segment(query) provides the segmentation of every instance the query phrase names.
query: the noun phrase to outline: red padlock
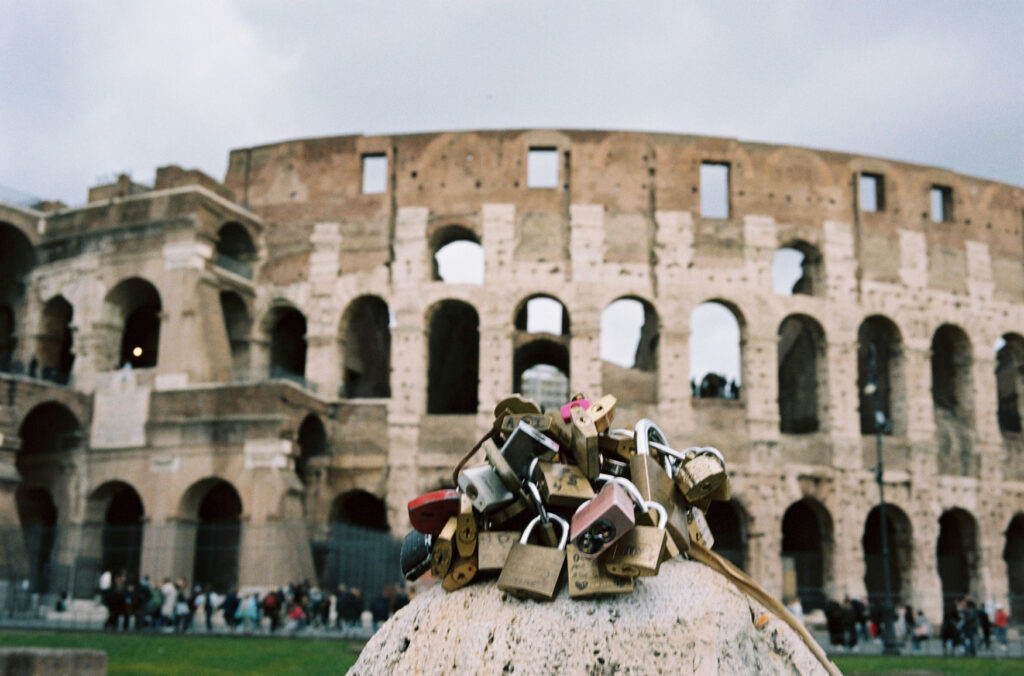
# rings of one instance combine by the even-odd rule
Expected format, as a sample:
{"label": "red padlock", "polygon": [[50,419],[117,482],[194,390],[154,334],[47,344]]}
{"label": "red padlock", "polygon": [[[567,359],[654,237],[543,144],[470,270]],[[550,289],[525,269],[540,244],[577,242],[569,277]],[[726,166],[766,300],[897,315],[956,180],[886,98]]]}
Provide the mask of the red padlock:
{"label": "red padlock", "polygon": [[634,506],[632,499],[623,487],[614,481],[607,481],[595,498],[579,506],[571,521],[570,539],[584,558],[592,559],[598,556],[635,526]]}
{"label": "red padlock", "polygon": [[458,514],[460,510],[460,492],[455,489],[442,489],[421,495],[408,503],[408,510],[410,522],[414,529],[424,534],[435,536],[443,529],[449,518]]}
{"label": "red padlock", "polygon": [[571,409],[578,406],[584,410],[590,409],[591,404],[590,400],[583,398],[579,399],[573,400],[565,404],[560,407],[560,413],[563,419],[567,423],[571,421]]}

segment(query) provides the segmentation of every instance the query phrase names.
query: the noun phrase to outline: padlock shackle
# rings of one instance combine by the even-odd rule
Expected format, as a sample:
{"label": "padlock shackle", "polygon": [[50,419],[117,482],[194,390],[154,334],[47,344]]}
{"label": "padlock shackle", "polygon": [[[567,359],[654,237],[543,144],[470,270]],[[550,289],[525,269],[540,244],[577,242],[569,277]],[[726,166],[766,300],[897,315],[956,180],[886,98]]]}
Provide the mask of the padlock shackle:
{"label": "padlock shackle", "polygon": [[545,507],[538,487],[534,482],[527,480],[525,484],[530,496],[533,500],[538,514],[538,518],[540,518],[543,523],[548,523],[550,520],[550,516]]}
{"label": "padlock shackle", "polygon": [[540,460],[540,456],[536,456],[530,463],[527,470],[525,480],[527,482],[533,482],[533,478],[537,467]]}
{"label": "padlock shackle", "polygon": [[[558,549],[564,550],[567,545],[570,527],[568,522],[560,516],[552,513],[550,515],[550,520],[560,525],[562,530],[559,542]],[[542,520],[539,514],[529,522],[523,532],[520,540],[520,544],[528,544],[529,538],[535,525]]]}
{"label": "padlock shackle", "polygon": [[645,501],[645,506],[649,509],[647,510],[653,509],[659,513],[658,529],[664,530],[667,526],[668,516],[666,508],[656,501]]}
{"label": "padlock shackle", "polygon": [[637,422],[634,428],[634,433],[637,450],[637,455],[650,455],[650,441],[657,441],[663,444],[667,445],[667,440],[656,423],[652,419],[644,418]]}
{"label": "padlock shackle", "polygon": [[642,508],[646,507],[645,501],[637,486],[630,480],[623,477],[613,477],[613,482],[624,488],[636,506]]}

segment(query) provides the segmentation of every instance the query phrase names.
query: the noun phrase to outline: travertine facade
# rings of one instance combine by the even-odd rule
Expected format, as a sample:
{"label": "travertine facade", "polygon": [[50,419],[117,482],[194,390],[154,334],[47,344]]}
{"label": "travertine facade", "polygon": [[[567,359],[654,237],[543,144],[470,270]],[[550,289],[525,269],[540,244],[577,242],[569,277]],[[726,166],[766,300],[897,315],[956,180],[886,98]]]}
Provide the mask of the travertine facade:
{"label": "travertine facade", "polygon": [[[450,468],[490,425],[494,402],[515,388],[523,368],[548,362],[569,375],[573,390],[619,395],[618,422],[654,417],[675,445],[716,444],[731,462],[734,502],[711,509],[739,526],[719,540],[771,591],[783,596],[796,583],[828,595],[863,594],[878,540],[875,446],[864,365],[869,342],[878,348],[882,407],[893,425],[883,442],[895,584],[902,597],[938,617],[944,591],[1000,601],[1024,592],[1024,454],[1019,415],[1024,324],[1024,189],[942,170],[873,158],[716,138],[640,133],[542,130],[475,132],[301,140],[232,151],[224,183],[175,167],[162,168],[152,189],[125,182],[92,190],[87,207],[43,212],[0,204],[0,306],[0,359],[9,352],[0,417],[0,519],[14,525],[44,510],[59,524],[81,524],[86,537],[110,518],[112,500],[142,503],[126,511],[169,542],[143,537],[141,567],[158,576],[191,567],[197,529],[207,522],[241,522],[240,584],[261,585],[314,574],[306,540],[323,538],[331,520],[386,521],[395,535],[405,533],[407,499],[450,481]],[[719,301],[735,315],[741,331],[742,389],[738,398],[695,398],[688,376],[691,311],[705,301]],[[648,314],[635,369],[602,363],[599,348],[601,311],[622,297],[643,300]],[[483,245],[484,284],[448,284],[438,280],[432,254],[456,239]],[[528,334],[518,318],[527,300],[550,296],[565,307],[564,335]],[[804,253],[804,277],[790,296],[773,293],[772,266],[780,247]],[[725,213],[701,216],[701,165],[727,165]],[[247,563],[246,534],[273,523],[285,554]],[[553,187],[530,187],[527,168],[532,149],[557,161]],[[866,179],[875,193],[867,205],[859,187]],[[383,166],[379,186],[363,170]],[[71,367],[70,386],[52,383]],[[155,562],[154,547],[177,552]]]}

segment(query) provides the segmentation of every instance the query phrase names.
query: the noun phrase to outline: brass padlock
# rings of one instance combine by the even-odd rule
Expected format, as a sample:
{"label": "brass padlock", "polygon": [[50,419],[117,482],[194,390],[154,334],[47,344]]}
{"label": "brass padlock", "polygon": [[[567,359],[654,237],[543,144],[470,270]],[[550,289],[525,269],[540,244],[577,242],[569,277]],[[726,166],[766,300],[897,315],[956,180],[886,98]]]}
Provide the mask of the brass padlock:
{"label": "brass padlock", "polygon": [[617,400],[612,394],[606,394],[596,401],[592,403],[590,407],[584,410],[584,415],[592,422],[599,433],[603,433],[609,429],[614,417],[614,410]]}
{"label": "brass padlock", "polygon": [[475,553],[471,556],[458,558],[452,563],[449,571],[442,581],[442,588],[449,592],[467,585],[475,576],[478,570],[477,563],[477,558]]}
{"label": "brass padlock", "polygon": [[[640,526],[657,527],[660,521],[662,510],[666,517],[666,541],[661,560],[664,561],[680,555],[680,549],[676,542],[677,536],[673,532],[681,532],[684,545],[684,550],[689,548],[689,537],[685,517],[679,511],[673,503],[665,504],[649,501],[644,499],[635,485],[626,478],[617,477],[613,480],[623,487],[633,500],[636,510],[636,525]],[[652,504],[659,504],[661,509],[652,508]],[[679,491],[674,488],[676,496]]]}
{"label": "brass padlock", "polygon": [[614,456],[621,460],[628,462],[636,452],[636,445],[632,431],[621,428],[610,429],[606,434],[599,437],[599,448],[602,455],[606,458]]}
{"label": "brass padlock", "polygon": [[568,590],[571,598],[586,598],[616,594],[632,593],[634,586],[633,577],[613,575],[603,569],[598,559],[591,559],[583,556],[573,543],[567,545]]}
{"label": "brass padlock", "polygon": [[549,411],[544,414],[548,419],[548,428],[546,432],[548,436],[558,443],[560,447],[560,452],[570,448],[572,444],[572,434],[570,425],[563,420],[561,414],[556,411]]}
{"label": "brass padlock", "polygon": [[523,499],[518,496],[508,505],[497,511],[490,513],[487,517],[492,526],[500,526],[511,521],[526,512],[530,507],[530,503]]}
{"label": "brass padlock", "polygon": [[514,414],[525,413],[540,413],[542,409],[531,399],[527,399],[519,394],[515,394],[498,402],[494,410],[494,417],[499,420],[508,413]]}
{"label": "brass padlock", "polygon": [[667,513],[663,505],[649,500],[646,504],[648,509],[656,511],[659,515],[657,526],[636,525],[614,544],[601,558],[607,571],[611,574],[629,576],[657,576],[662,561],[666,560],[667,544],[668,540],[665,528],[667,524]]}
{"label": "brass padlock", "polygon": [[479,573],[491,573],[500,571],[503,567],[509,551],[514,543],[519,541],[522,532],[516,531],[482,531],[478,533],[477,550],[477,563]]}
{"label": "brass padlock", "polygon": [[719,451],[710,446],[700,448],[688,449],[687,456],[676,475],[676,482],[689,502],[695,503],[713,494],[725,481],[727,477],[724,459]]}
{"label": "brass padlock", "polygon": [[598,431],[593,421],[578,407],[573,407],[571,411],[572,421],[572,454],[577,464],[587,479],[592,480],[600,473],[600,456],[598,444]]}
{"label": "brass padlock", "polygon": [[498,588],[514,596],[542,600],[549,600],[554,598],[566,559],[565,550],[568,538],[569,524],[559,516],[552,514],[551,519],[558,523],[562,530],[559,546],[555,548],[528,544],[529,538],[533,529],[540,521],[540,517],[535,517],[524,531],[519,542],[513,544],[497,582]]}
{"label": "brass padlock", "polygon": [[696,507],[690,506],[685,511],[690,538],[694,542],[708,549],[712,548],[714,544],[714,538],[708,525],[703,511]]}
{"label": "brass padlock", "polygon": [[463,494],[461,499],[460,512],[457,516],[457,526],[455,543],[459,556],[463,558],[470,557],[476,548],[478,530],[473,506],[469,496]]}
{"label": "brass padlock", "polygon": [[565,507],[574,509],[587,500],[591,499],[596,495],[587,478],[577,466],[561,463],[543,462],[538,459],[534,463],[530,475],[538,487],[544,503],[553,507]]}
{"label": "brass padlock", "polygon": [[453,540],[456,535],[458,521],[456,515],[449,518],[433,545],[432,554],[431,574],[438,579],[442,579],[447,575],[454,556]]}
{"label": "brass padlock", "polygon": [[550,518],[539,490],[537,486],[533,481],[525,481],[525,488],[527,493],[531,498],[534,510],[540,518],[539,531],[539,536],[540,540],[544,545],[552,547],[558,543],[559,537]]}
{"label": "brass padlock", "polygon": [[[666,439],[658,426],[650,419],[640,419],[633,430],[637,452],[630,460],[630,477],[644,501],[653,501],[662,505],[668,513],[667,531],[676,553],[689,551],[690,538],[685,516],[681,511],[680,503],[683,496],[679,491],[669,472],[672,468],[669,453],[677,453],[668,447]],[[652,447],[659,448],[662,456],[662,465],[658,464],[650,452]]]}

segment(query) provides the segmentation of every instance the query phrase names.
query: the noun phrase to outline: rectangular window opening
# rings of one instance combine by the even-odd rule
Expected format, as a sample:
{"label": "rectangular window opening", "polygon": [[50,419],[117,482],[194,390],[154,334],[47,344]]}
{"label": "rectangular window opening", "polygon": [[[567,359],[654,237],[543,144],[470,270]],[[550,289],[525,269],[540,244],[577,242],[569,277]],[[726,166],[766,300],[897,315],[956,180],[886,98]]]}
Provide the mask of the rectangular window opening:
{"label": "rectangular window opening", "polygon": [[869,173],[861,173],[859,180],[859,204],[861,212],[879,212],[884,211],[885,207],[884,194],[884,179],[882,175]]}
{"label": "rectangular window opening", "polygon": [[938,223],[952,221],[952,189],[947,186],[933,185],[930,190],[930,203],[931,221]]}
{"label": "rectangular window opening", "polygon": [[387,188],[387,157],[383,154],[368,154],[362,156],[362,194],[378,194],[386,192]]}
{"label": "rectangular window opening", "polygon": [[700,202],[701,216],[705,218],[726,219],[730,217],[729,200],[729,179],[730,167],[729,163],[707,162],[702,162],[700,170]]}
{"label": "rectangular window opening", "polygon": [[559,156],[556,148],[544,147],[531,147],[528,152],[527,171],[527,187],[532,188],[559,188]]}

